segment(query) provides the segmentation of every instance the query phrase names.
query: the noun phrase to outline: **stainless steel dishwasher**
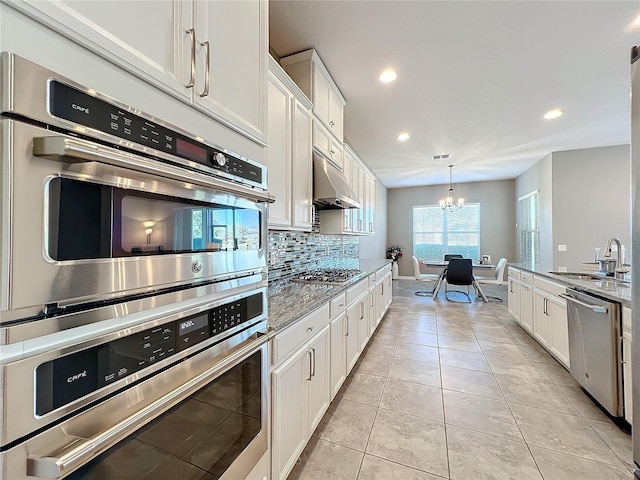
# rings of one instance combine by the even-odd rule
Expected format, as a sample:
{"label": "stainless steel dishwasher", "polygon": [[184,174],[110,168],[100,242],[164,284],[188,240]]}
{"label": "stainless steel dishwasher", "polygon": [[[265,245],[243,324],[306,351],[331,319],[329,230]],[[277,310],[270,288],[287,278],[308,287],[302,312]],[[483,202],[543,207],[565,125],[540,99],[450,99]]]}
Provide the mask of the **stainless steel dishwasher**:
{"label": "stainless steel dishwasher", "polygon": [[575,289],[568,289],[566,294],[559,295],[567,300],[570,364],[570,373],[595,400],[613,416],[618,417],[623,416],[622,376],[622,368],[620,343],[621,305]]}

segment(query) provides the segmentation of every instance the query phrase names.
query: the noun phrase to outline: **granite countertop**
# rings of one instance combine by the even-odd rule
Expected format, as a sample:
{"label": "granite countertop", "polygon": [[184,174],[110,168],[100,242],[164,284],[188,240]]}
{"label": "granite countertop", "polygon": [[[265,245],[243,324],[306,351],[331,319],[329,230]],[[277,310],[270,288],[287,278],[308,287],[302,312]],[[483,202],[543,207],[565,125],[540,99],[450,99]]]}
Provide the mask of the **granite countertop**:
{"label": "granite countertop", "polygon": [[365,278],[370,274],[391,263],[391,260],[360,260],[358,269],[364,270],[362,274],[342,285],[331,285],[305,284],[288,281],[277,282],[268,288],[268,322],[270,333],[274,334],[289,326],[305,316],[328,302],[354,284]]}
{"label": "granite countertop", "polygon": [[578,272],[597,276],[601,276],[603,280],[581,280],[568,278],[561,275],[550,273],[554,269],[547,266],[532,267],[517,263],[509,263],[509,266],[533,273],[553,281],[559,283],[620,303],[624,306],[631,308],[632,300],[632,293],[630,277],[627,275],[623,282],[612,278],[595,272]]}

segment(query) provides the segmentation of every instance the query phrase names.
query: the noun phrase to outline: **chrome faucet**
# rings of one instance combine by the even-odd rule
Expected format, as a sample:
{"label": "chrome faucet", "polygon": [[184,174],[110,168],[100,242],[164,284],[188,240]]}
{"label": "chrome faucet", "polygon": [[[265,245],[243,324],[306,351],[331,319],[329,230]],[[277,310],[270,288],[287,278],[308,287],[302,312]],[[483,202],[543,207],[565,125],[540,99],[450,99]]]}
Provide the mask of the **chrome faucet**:
{"label": "chrome faucet", "polygon": [[621,243],[619,239],[615,237],[611,237],[607,242],[603,255],[605,257],[611,257],[612,250],[611,245],[615,242],[617,246],[617,252],[616,273],[625,273],[629,272],[629,269],[625,268],[623,264],[622,255],[622,247]]}

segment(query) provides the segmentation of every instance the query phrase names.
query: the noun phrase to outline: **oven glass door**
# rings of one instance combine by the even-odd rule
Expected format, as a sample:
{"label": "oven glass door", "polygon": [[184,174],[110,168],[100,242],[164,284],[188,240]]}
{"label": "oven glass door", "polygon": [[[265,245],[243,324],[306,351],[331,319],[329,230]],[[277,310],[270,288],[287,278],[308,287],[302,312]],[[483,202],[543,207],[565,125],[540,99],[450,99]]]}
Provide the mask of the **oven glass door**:
{"label": "oven glass door", "polygon": [[248,445],[261,433],[265,412],[263,395],[262,376],[264,356],[260,350],[253,354],[136,432],[65,478],[76,480],[116,480],[159,480],[216,479],[221,477],[235,461],[246,461],[239,458]]}
{"label": "oven glass door", "polygon": [[207,202],[127,189],[72,179],[57,177],[50,181],[48,187],[48,241],[45,249],[51,260],[62,261],[200,252],[257,251],[261,249],[261,212],[256,208]]}

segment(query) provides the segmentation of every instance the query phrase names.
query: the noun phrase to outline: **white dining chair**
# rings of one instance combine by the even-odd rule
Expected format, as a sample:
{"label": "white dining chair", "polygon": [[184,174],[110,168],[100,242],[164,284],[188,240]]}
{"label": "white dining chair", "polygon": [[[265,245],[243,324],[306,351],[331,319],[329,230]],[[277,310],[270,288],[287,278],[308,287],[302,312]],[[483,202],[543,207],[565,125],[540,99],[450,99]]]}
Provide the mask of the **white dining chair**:
{"label": "white dining chair", "polygon": [[507,264],[507,259],[503,257],[499,259],[493,277],[479,276],[474,276],[476,280],[479,284],[504,285],[504,272],[506,268]]}
{"label": "white dining chair", "polygon": [[[416,257],[412,255],[412,259],[414,270],[414,276],[416,280],[426,282],[432,281],[437,282],[440,277],[440,274],[433,274],[421,273],[419,263]],[[415,295],[420,296],[432,296],[433,290],[429,291],[419,291],[415,292]]]}

